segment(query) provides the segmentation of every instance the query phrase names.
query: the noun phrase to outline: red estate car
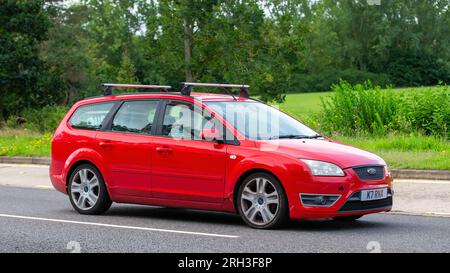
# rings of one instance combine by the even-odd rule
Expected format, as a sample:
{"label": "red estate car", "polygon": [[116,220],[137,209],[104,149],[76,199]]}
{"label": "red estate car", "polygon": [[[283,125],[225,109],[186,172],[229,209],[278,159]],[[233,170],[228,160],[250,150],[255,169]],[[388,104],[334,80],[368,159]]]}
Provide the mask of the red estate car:
{"label": "red estate car", "polygon": [[[76,103],[65,116],[53,135],[50,174],[52,183],[57,190],[68,195],[75,210],[83,214],[99,214],[107,211],[113,202],[212,210],[238,213],[249,226],[256,228],[272,228],[280,226],[286,219],[317,218],[332,218],[336,220],[350,221],[355,220],[366,214],[392,210],[392,178],[384,161],[376,155],[323,137],[293,118],[259,101],[249,98],[246,85],[185,83],[181,92],[167,92],[170,86],[104,84],[107,88],[103,96],[83,100]],[[161,92],[146,93],[142,92],[116,95],[112,94],[112,88],[159,88]],[[191,93],[193,87],[223,88],[228,94]],[[228,93],[229,88],[240,88],[239,96]]]}

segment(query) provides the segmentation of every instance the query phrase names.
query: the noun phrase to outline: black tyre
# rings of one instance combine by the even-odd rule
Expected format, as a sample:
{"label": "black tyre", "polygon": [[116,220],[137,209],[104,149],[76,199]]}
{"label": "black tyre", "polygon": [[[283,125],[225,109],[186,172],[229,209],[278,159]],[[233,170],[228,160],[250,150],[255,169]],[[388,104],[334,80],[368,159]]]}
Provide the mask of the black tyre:
{"label": "black tyre", "polygon": [[238,212],[244,221],[251,227],[261,229],[272,229],[282,226],[288,218],[288,203],[284,189],[278,179],[272,175],[265,173],[255,173],[246,178],[240,186],[237,194],[236,203]]}
{"label": "black tyre", "polygon": [[84,164],[77,167],[72,173],[69,179],[68,188],[68,193],[70,201],[74,209],[81,214],[95,215],[104,213],[111,207],[112,202],[109,196],[102,176],[95,166],[88,164]]}
{"label": "black tyre", "polygon": [[334,217],[333,220],[343,222],[352,222],[357,220],[361,218],[362,217],[364,216],[362,215],[353,215],[351,216],[342,216]]}

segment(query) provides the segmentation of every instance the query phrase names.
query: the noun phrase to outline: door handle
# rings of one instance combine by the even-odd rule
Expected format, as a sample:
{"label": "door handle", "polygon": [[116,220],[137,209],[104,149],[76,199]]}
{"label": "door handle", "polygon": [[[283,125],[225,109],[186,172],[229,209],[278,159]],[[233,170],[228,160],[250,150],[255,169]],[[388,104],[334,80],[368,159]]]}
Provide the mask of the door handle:
{"label": "door handle", "polygon": [[162,147],[157,147],[156,150],[158,153],[163,154],[168,154],[172,153],[172,149],[170,147],[164,146]]}
{"label": "door handle", "polygon": [[110,142],[108,141],[101,141],[99,144],[100,147],[105,148],[110,148],[114,145]]}

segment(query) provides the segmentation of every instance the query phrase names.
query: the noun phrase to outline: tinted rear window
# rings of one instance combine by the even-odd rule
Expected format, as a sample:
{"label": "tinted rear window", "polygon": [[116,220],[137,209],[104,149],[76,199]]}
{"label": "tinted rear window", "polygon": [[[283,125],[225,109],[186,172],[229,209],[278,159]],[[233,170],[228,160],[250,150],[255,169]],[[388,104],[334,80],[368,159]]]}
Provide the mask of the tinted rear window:
{"label": "tinted rear window", "polygon": [[109,103],[100,103],[84,105],[79,107],[72,116],[70,120],[69,119],[69,124],[74,128],[85,129],[89,129],[96,130],[101,128],[102,123],[106,116],[114,105],[114,103],[107,102]]}

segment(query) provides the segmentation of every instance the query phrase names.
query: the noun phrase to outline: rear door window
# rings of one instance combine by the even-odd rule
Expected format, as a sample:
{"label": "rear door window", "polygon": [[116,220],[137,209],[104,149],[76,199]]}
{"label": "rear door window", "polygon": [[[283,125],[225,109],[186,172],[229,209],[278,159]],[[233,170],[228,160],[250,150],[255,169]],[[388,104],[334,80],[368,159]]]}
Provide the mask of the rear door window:
{"label": "rear door window", "polygon": [[107,103],[99,103],[84,105],[79,107],[72,116],[69,121],[69,124],[74,128],[80,129],[84,129],[97,130],[101,128],[103,121],[115,103],[109,102]]}
{"label": "rear door window", "polygon": [[111,127],[112,131],[125,132],[144,134],[150,134],[153,126],[156,112],[159,101],[157,100],[150,100],[148,101],[127,101],[123,103],[119,110],[116,114],[113,120]]}

